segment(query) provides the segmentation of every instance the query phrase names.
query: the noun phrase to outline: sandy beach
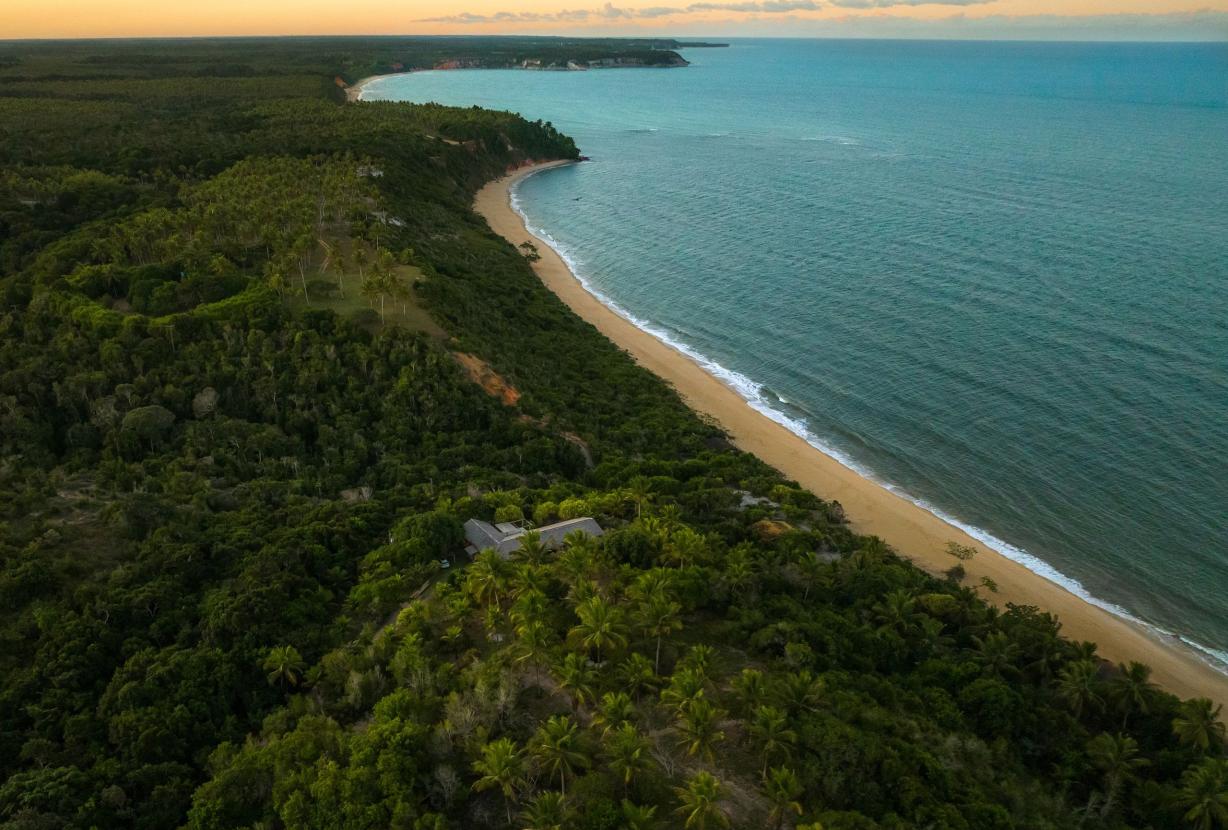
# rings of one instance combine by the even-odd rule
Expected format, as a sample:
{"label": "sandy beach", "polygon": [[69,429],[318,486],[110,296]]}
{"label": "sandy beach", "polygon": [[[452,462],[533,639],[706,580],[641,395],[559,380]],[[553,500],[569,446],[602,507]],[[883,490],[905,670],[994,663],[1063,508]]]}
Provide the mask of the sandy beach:
{"label": "sandy beach", "polygon": [[1228,706],[1228,677],[1211,668],[1178,642],[1167,642],[1140,626],[1109,613],[978,542],[968,534],[830,458],[793,433],[751,408],[741,397],[686,356],[625,320],[586,291],[555,251],[531,234],[510,203],[510,189],[520,178],[569,161],[529,166],[484,187],[475,198],[475,208],[496,232],[515,245],[531,239],[537,242],[542,258],[533,266],[545,285],[577,313],[646,368],[672,384],[691,407],[718,422],[740,449],[754,454],[824,499],[839,501],[857,532],[877,535],[917,565],[933,573],[942,573],[957,562],[945,551],[950,541],[977,549],[975,558],[965,563],[968,585],[980,584],[982,577],[989,577],[999,588],[993,595],[982,588],[980,593],[997,604],[1033,605],[1056,615],[1067,638],[1097,642],[1100,656],[1116,662],[1137,660],[1151,665],[1155,682],[1180,697],[1206,697]]}
{"label": "sandy beach", "polygon": [[374,76],[368,76],[345,88],[346,99],[348,103],[353,103],[361,100],[361,96],[364,88],[368,83],[376,79],[385,76],[379,75]]}

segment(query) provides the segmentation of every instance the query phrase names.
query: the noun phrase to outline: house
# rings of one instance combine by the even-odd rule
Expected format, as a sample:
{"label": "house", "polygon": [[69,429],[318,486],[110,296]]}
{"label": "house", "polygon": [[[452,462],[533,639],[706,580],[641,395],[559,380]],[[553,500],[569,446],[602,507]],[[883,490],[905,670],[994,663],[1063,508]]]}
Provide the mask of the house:
{"label": "house", "polygon": [[523,536],[532,530],[539,534],[542,542],[548,548],[561,548],[565,535],[579,530],[593,537],[602,536],[603,530],[594,519],[585,517],[567,520],[534,529],[528,529],[516,523],[503,522],[494,525],[477,519],[470,519],[464,523],[464,533],[468,543],[465,550],[471,557],[481,550],[493,549],[502,557],[507,558],[520,547]]}

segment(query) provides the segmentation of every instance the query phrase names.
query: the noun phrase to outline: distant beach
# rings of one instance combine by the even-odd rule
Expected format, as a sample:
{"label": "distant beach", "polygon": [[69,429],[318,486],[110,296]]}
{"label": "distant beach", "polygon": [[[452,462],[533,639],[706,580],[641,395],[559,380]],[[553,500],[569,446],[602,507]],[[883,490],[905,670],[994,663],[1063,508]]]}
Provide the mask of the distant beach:
{"label": "distant beach", "polygon": [[363,91],[367,84],[376,79],[384,76],[377,75],[375,76],[368,76],[345,88],[346,100],[351,103],[356,102],[361,100]]}
{"label": "distant beach", "polygon": [[1151,666],[1156,683],[1181,697],[1205,697],[1228,705],[1228,676],[1217,672],[1186,647],[1096,606],[990,548],[961,529],[838,462],[780,424],[753,409],[748,402],[689,357],[625,319],[588,291],[548,243],[531,233],[511,202],[512,188],[525,177],[569,162],[554,162],[529,166],[484,187],[475,198],[475,208],[496,232],[515,245],[533,238],[542,255],[534,266],[543,283],[576,312],[643,365],[674,386],[690,406],[718,422],[740,448],[755,455],[826,500],[840,501],[856,531],[876,535],[925,570],[940,575],[957,562],[946,551],[951,542],[976,549],[976,557],[963,563],[967,573],[965,584],[978,585],[987,577],[998,591],[980,590],[987,599],[999,605],[1031,605],[1054,614],[1061,621],[1064,637],[1095,642],[1101,657],[1115,662],[1140,661]]}

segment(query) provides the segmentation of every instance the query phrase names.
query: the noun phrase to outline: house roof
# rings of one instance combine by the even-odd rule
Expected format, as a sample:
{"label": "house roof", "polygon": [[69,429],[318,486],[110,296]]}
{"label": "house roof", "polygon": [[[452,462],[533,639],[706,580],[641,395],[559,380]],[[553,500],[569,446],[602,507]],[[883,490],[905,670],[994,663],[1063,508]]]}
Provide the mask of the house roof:
{"label": "house roof", "polygon": [[[495,526],[478,519],[470,519],[464,523],[464,531],[466,539],[473,553],[486,549],[493,549],[502,556],[508,556],[520,547],[522,538],[530,530],[505,523]],[[563,521],[535,529],[545,546],[553,548],[561,546],[564,538],[570,532],[581,531],[592,536],[601,536],[604,531],[593,518],[583,517]]]}

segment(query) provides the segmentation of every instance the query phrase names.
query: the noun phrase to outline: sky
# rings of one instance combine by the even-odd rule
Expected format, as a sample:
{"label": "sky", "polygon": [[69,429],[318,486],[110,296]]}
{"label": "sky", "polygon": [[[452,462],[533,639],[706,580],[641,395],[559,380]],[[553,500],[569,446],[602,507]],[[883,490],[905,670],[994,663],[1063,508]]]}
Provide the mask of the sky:
{"label": "sky", "polygon": [[23,38],[319,34],[526,34],[704,37],[897,37],[1108,40],[1228,40],[1228,0],[885,0],[347,0],[0,0],[0,39]]}

